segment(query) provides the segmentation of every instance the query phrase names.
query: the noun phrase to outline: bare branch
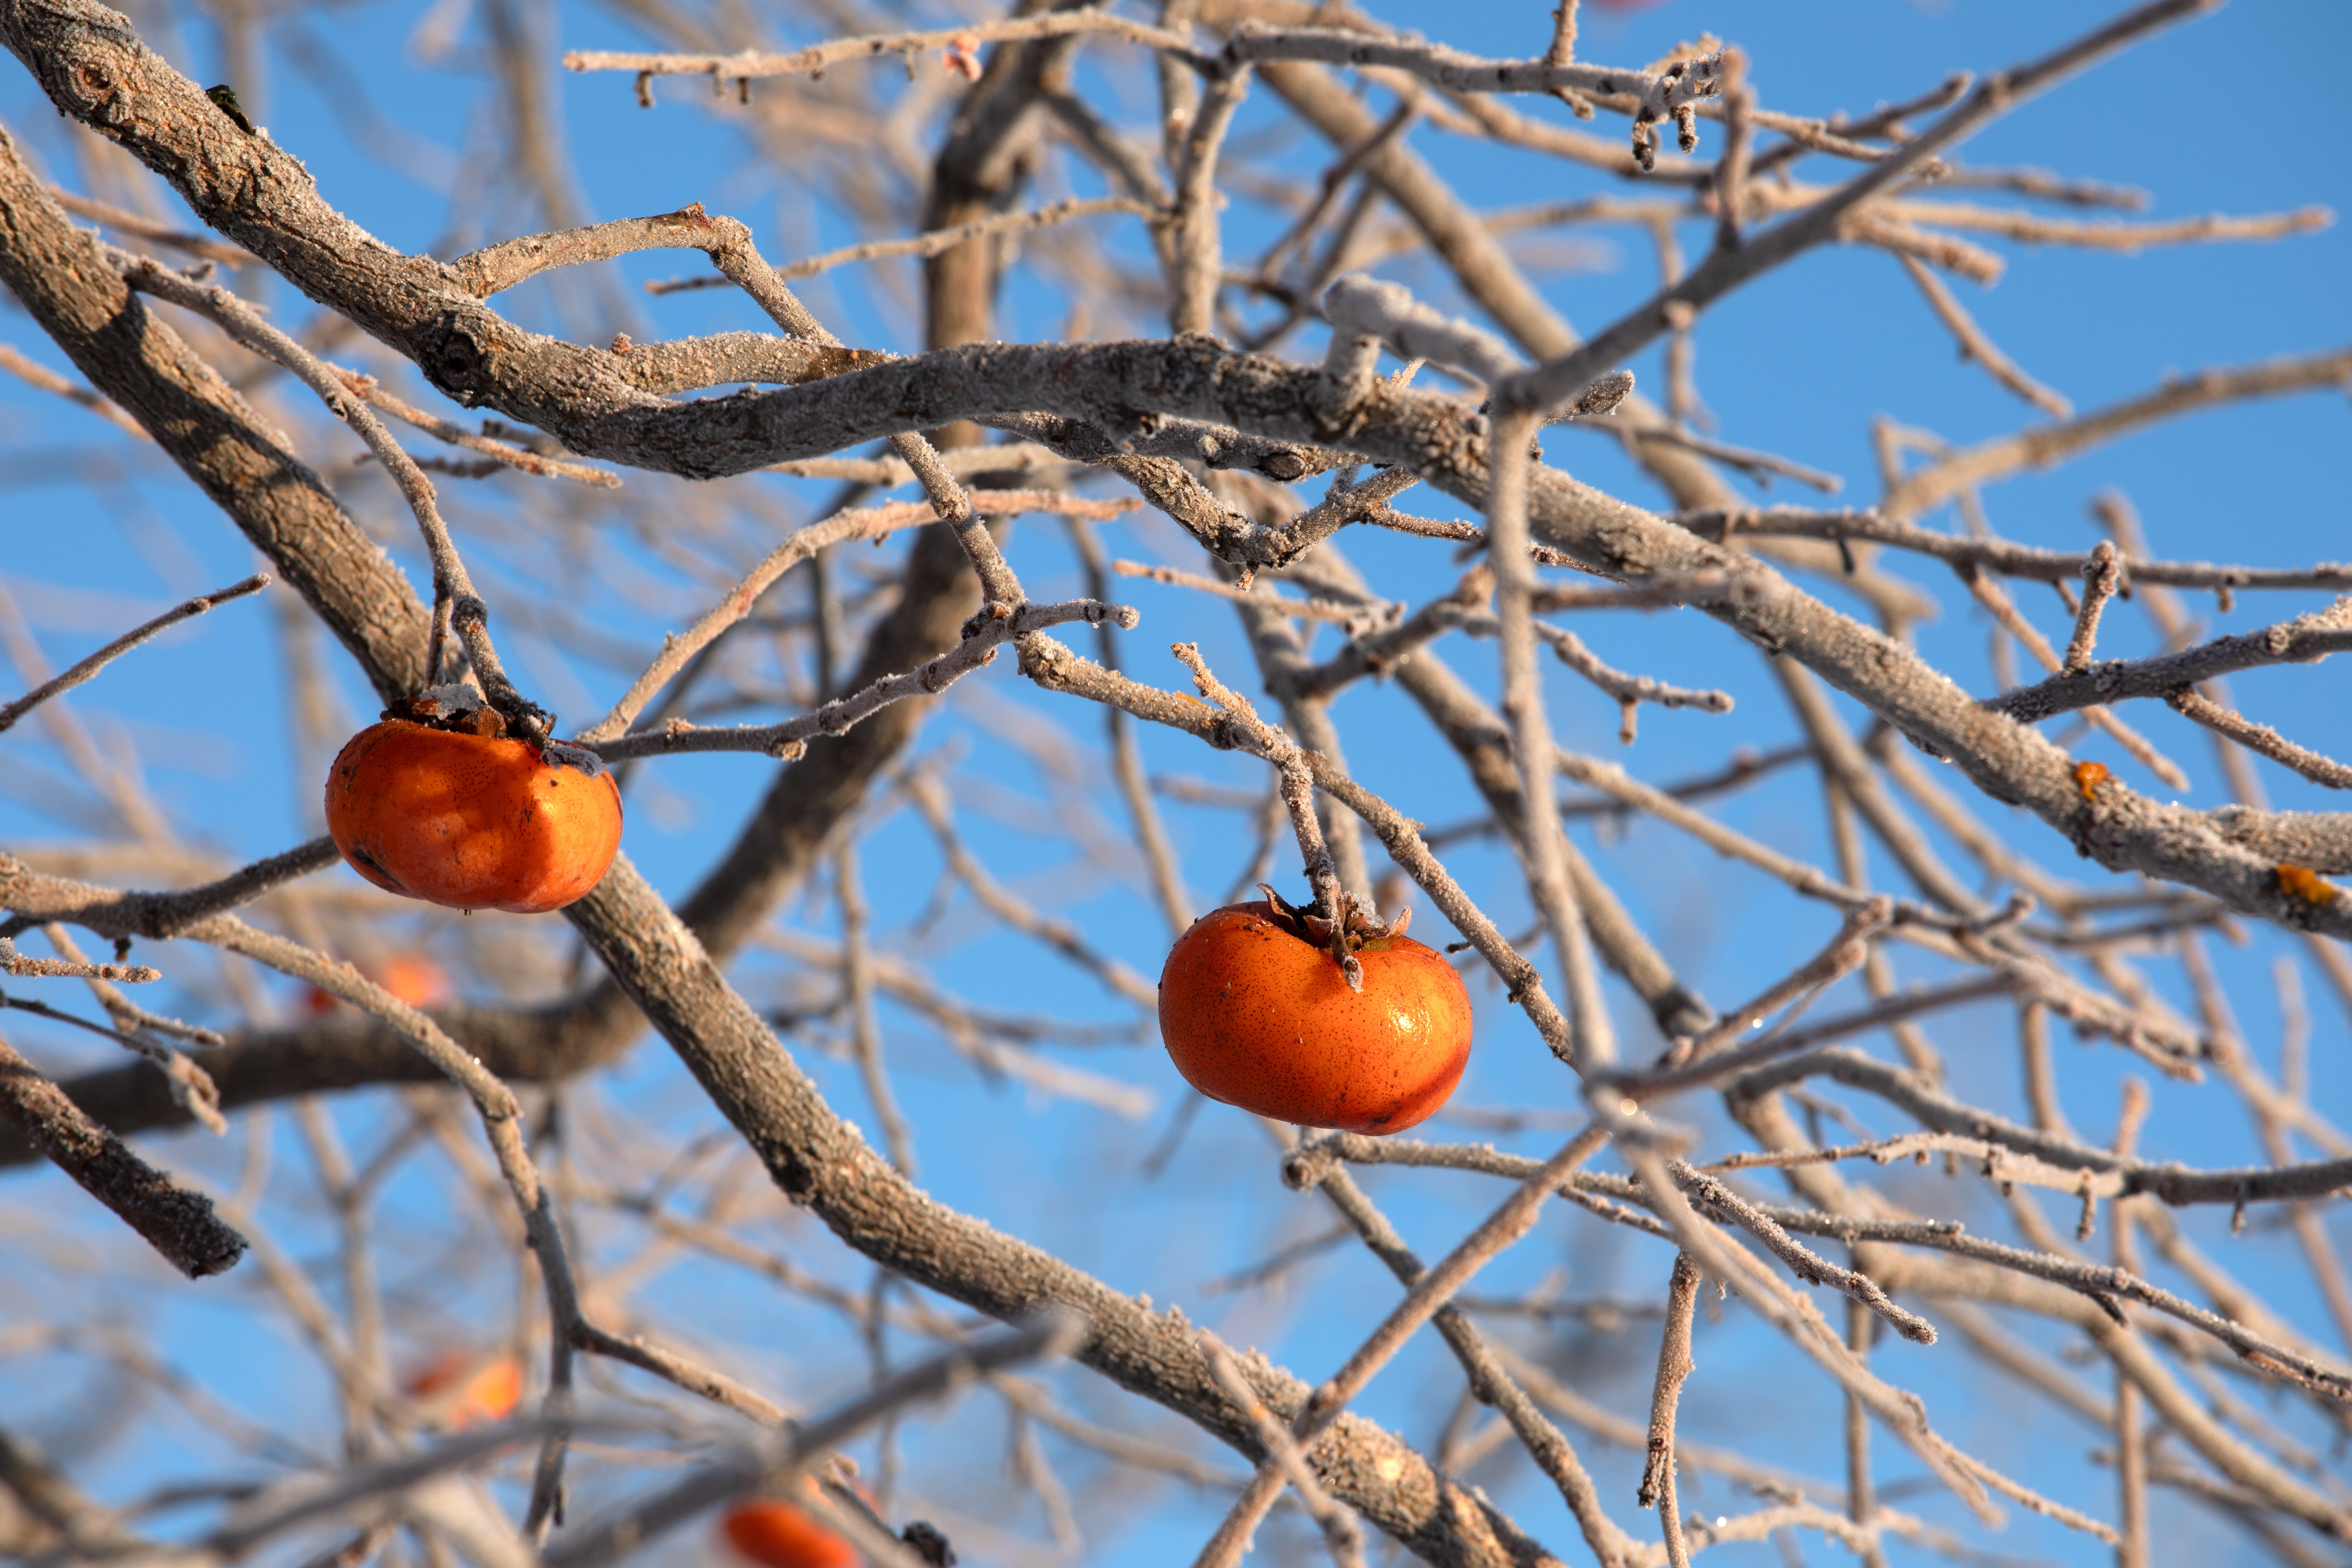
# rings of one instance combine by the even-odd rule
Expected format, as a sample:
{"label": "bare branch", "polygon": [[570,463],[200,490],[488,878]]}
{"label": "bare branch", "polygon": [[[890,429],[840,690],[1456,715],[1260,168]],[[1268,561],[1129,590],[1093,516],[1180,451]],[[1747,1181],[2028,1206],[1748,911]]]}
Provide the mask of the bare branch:
{"label": "bare branch", "polygon": [[[1329,1497],[1314,1477],[1286,1425],[1276,1418],[1242,1377],[1228,1350],[1205,1329],[1197,1335],[1205,1360],[1219,1388],[1246,1414],[1271,1463],[1297,1492],[1301,1500],[1324,1534],[1335,1568],[1362,1568],[1364,1561],[1360,1531],[1351,1514]],[[1201,1563],[1230,1563],[1238,1560],[1238,1553],[1213,1556],[1205,1549]]]}
{"label": "bare branch", "polygon": [[[1876,542],[1926,553],[1957,566],[1976,566],[1997,574],[2056,583],[2082,576],[2091,562],[2088,554],[2048,551],[1992,538],[1970,538],[1937,531],[1873,510],[1813,511],[1777,508],[1739,510],[1711,510],[1680,514],[1684,524],[1705,536],[1727,540],[1738,534]],[[2282,590],[2352,587],[2352,563],[2321,563],[2306,568],[2273,569],[2192,563],[2159,562],[2126,555],[2124,565],[2131,582],[2190,588]]]}
{"label": "bare branch", "polygon": [[[1562,1178],[1596,1152],[1606,1137],[1597,1122],[1566,1144],[1434,1268],[1419,1277],[1400,1302],[1333,1376],[1317,1388],[1291,1422],[1292,1436],[1308,1448],[1370,1379],[1485,1263],[1523,1237],[1534,1223],[1542,1204]],[[1263,1465],[1219,1529],[1218,1540],[1246,1540],[1280,1490],[1282,1472],[1276,1465]]]}
{"label": "bare branch", "polygon": [[[856,262],[898,258],[929,258],[974,239],[990,238],[1053,226],[1076,218],[1110,214],[1129,214],[1159,220],[1164,216],[1162,209],[1129,197],[1070,198],[1026,212],[1002,215],[896,240],[873,241],[839,248],[777,268],[778,277],[793,282]],[[730,286],[731,280],[717,274],[647,281],[643,286],[646,293],[658,296]]]}
{"label": "bare branch", "polygon": [[1666,117],[1718,91],[1719,61],[1714,55],[1677,61],[1658,72],[1617,69],[1545,58],[1508,61],[1482,58],[1444,47],[1323,27],[1276,28],[1246,19],[1230,36],[1226,52],[1232,58],[1251,61],[1308,61],[1406,71],[1446,90],[1467,93],[1574,91],[1601,98],[1626,97],[1628,110],[1641,125]]}
{"label": "bare branch", "polygon": [[217,605],[257,592],[272,581],[267,574],[257,574],[230,586],[191,599],[103,647],[24,697],[0,707],[0,732],[4,732],[41,703],[85,683],[115,658],[147,641],[169,627],[205,613]]}
{"label": "bare branch", "polygon": [[832,66],[845,62],[912,57],[939,50],[1101,34],[1198,61],[1187,37],[1098,11],[1080,10],[972,24],[958,28],[835,39],[792,53],[660,54],[574,50],[562,57],[563,68],[575,72],[627,71],[640,76],[709,75],[715,80],[756,79],[789,75],[820,75]]}
{"label": "bare branch", "polygon": [[2200,408],[2252,397],[2268,396],[2342,384],[2352,376],[2352,348],[2242,369],[2209,370],[2171,381],[2158,391],[2092,412],[2065,424],[2036,427],[1968,448],[1905,476],[1881,500],[1879,510],[1889,519],[1905,520],[1927,512],[1963,491],[2029,468],[2045,468],[2148,423]]}
{"label": "bare branch", "polygon": [[135,892],[35,877],[22,862],[0,853],[0,905],[16,912],[0,926],[0,938],[10,937],[46,921],[66,920],[117,940],[139,935],[160,940],[177,936],[211,916],[243,904],[290,880],[341,863],[341,855],[331,837],[322,837],[257,862],[210,884],[173,891]]}
{"label": "bare branch", "polygon": [[2289,741],[2271,728],[2253,722],[2190,689],[2167,694],[2165,700],[2175,710],[2220,734],[2288,767],[2315,783],[2336,789],[2352,789],[2352,767]]}
{"label": "bare branch", "polygon": [[123,208],[53,185],[48,187],[49,197],[67,212],[90,219],[121,232],[236,269],[254,263],[257,259],[239,247],[224,244],[210,236],[181,230]]}
{"label": "bare branch", "polygon": [[94,964],[79,960],[36,958],[17,952],[12,942],[0,938],[0,973],[21,977],[61,977],[128,984],[150,984],[163,979],[162,972],[146,965]]}
{"label": "bare branch", "polygon": [[807,714],[774,724],[734,727],[703,727],[673,720],[660,730],[602,740],[587,747],[611,763],[635,757],[703,752],[756,752],[787,759],[800,754],[807,741],[821,735],[839,735],[886,706],[911,698],[936,694],[965,675],[992,661],[996,649],[1007,642],[1021,642],[1047,627],[1076,622],[1097,626],[1108,621],[1131,629],[1141,618],[1132,608],[1088,600],[1045,605],[990,604],[954,648],[908,672],[888,676],[856,692],[836,699]]}
{"label": "bare branch", "polygon": [[1989,338],[1936,275],[1911,254],[1897,252],[1895,257],[1935,313],[1957,340],[1962,357],[1976,362],[2000,384],[2054,417],[2063,419],[2073,416],[2073,405],[2065,397],[2032,379]]}
{"label": "bare branch", "polygon": [[1961,140],[2042,89],[2147,32],[2210,7],[2214,0],[2155,0],[2120,16],[2042,58],[1989,76],[1958,108],[1838,190],[1775,226],[1752,236],[1737,250],[1718,250],[1699,268],[1580,347],[1496,389],[1498,399],[1522,409],[1557,403],[1610,366],[1623,363],[1671,325],[1673,303],[1697,310],[1811,246],[1833,237],[1846,214],[1908,174],[1932,154]]}
{"label": "bare branch", "polygon": [[1688,1568],[1689,1552],[1684,1538],[1675,1479],[1675,1425],[1682,1384],[1696,1367],[1691,1353],[1691,1328],[1701,1274],[1686,1252],[1677,1252],[1669,1283],[1664,1321],[1652,1402],[1646,1455],[1638,1500],[1656,1509],[1664,1533],[1666,1556],[1670,1568]]}
{"label": "bare branch", "polygon": [[455,447],[478,452],[501,467],[544,477],[559,477],[605,489],[619,489],[623,480],[608,470],[546,457],[479,436],[410,405],[391,394],[373,377],[333,367],[346,386],[377,408]]}
{"label": "bare branch", "polygon": [[0,369],[5,369],[31,385],[63,397],[92,412],[139,440],[151,439],[144,426],[110,400],[31,360],[12,346],[0,343]]}
{"label": "bare branch", "polygon": [[197,286],[144,258],[118,254],[113,259],[128,284],[212,318],[242,344],[289,369],[357,433],[396,480],[417,521],[433,561],[436,586],[436,636],[426,659],[428,678],[438,677],[441,617],[458,635],[492,704],[528,737],[545,731],[545,712],[523,698],[505,675],[488,634],[486,611],[440,515],[430,481],[366,408],[353,401],[338,374],[226,289]]}
{"label": "bare branch", "polygon": [[2093,705],[2142,697],[2168,698],[2212,678],[2243,669],[2277,664],[2315,662],[2352,647],[2352,595],[2346,595],[2327,608],[2248,633],[2216,639],[2200,647],[2147,659],[2103,661],[2072,672],[2061,672],[2037,685],[1989,700],[1986,706],[2029,722]]}
{"label": "bare branch", "polygon": [[2094,551],[2084,573],[2084,586],[2074,628],[2061,666],[2065,673],[2077,674],[2088,668],[2096,639],[2100,619],[2105,607],[2122,584],[2122,573],[2112,543],[2103,541]]}
{"label": "bare branch", "polygon": [[85,1190],[110,1208],[184,1275],[196,1279],[232,1268],[247,1249],[245,1238],[216,1217],[210,1201],[143,1162],[118,1139],[96,1124],[5,1041],[0,1039],[0,1114],[16,1124],[39,1150]]}

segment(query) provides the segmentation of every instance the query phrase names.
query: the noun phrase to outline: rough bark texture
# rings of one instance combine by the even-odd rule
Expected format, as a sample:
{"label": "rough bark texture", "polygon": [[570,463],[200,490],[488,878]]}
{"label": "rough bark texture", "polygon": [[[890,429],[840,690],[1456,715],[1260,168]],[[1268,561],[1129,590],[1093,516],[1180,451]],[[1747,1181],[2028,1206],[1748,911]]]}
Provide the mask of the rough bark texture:
{"label": "rough bark texture", "polygon": [[194,1279],[233,1268],[247,1248],[245,1239],[218,1218],[210,1201],[148,1164],[114,1136],[96,1124],[5,1041],[0,1041],[0,1116],[16,1124],[36,1148],[79,1184],[117,1214],[177,1268]]}

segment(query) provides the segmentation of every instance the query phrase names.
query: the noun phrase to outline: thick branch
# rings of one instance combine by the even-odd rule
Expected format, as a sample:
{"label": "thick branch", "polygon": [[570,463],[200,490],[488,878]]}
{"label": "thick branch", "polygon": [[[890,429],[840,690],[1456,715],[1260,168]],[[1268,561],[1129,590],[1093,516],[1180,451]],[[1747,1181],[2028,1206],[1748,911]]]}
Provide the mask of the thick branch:
{"label": "thick branch", "polygon": [[172,1264],[192,1279],[221,1273],[235,1266],[247,1248],[245,1239],[215,1216],[210,1201],[146,1163],[110,1133],[97,1125],[5,1040],[0,1040],[0,1116],[16,1124],[36,1147],[83,1188],[122,1218]]}

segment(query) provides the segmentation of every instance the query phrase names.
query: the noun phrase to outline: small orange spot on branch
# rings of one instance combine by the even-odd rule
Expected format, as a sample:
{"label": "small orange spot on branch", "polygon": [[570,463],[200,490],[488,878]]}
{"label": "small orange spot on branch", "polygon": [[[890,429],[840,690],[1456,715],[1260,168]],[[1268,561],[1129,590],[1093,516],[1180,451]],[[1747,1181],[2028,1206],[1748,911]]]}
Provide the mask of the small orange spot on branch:
{"label": "small orange spot on branch", "polygon": [[2074,782],[2084,802],[2095,802],[2097,787],[2110,779],[2110,773],[2106,766],[2094,760],[2076,763],[2072,771]]}
{"label": "small orange spot on branch", "polygon": [[2341,896],[2343,890],[2318,875],[2309,868],[2292,864],[2281,864],[2274,868],[2274,875],[2282,893],[2314,905],[2322,906],[2332,904]]}

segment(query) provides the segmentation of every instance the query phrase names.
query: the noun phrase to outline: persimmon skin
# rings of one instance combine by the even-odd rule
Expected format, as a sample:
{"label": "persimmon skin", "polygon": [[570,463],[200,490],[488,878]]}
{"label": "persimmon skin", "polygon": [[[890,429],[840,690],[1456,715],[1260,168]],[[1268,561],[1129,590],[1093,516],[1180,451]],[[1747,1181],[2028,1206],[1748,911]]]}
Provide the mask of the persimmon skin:
{"label": "persimmon skin", "polygon": [[613,775],[547,763],[537,748],[519,740],[441,731],[397,718],[373,725],[349,741],[331,767],[326,791],[326,817],[331,835],[348,863],[365,879],[391,892],[456,909],[534,913],[560,909],[590,892],[608,868],[620,843],[624,812]]}
{"label": "persimmon skin", "polygon": [[1354,993],[1331,953],[1288,930],[1265,900],[1219,909],[1201,918],[1175,942],[1160,980],[1159,1014],[1164,1045],[1179,1071],[1198,1090],[1216,1100],[1296,1124],[1374,1134],[1400,1131],[1424,1120],[1450,1098],[1467,1063],[1473,1013],[1460,976],[1440,953],[1402,935],[1376,938],[1357,951],[1364,989]]}
{"label": "persimmon skin", "polygon": [[376,978],[378,984],[397,1000],[418,1008],[435,1007],[449,1000],[450,988],[445,972],[430,958],[420,954],[398,953],[384,961]]}
{"label": "persimmon skin", "polygon": [[410,1398],[439,1404],[438,1396],[463,1382],[440,1413],[441,1424],[454,1432],[478,1423],[502,1421],[514,1411],[520,1400],[523,1386],[522,1367],[510,1356],[499,1355],[485,1363],[465,1352],[448,1352],[413,1375],[404,1388]]}
{"label": "persimmon skin", "polygon": [[766,1568],[859,1568],[866,1559],[848,1541],[820,1525],[804,1511],[779,1500],[761,1498],[746,1500],[729,1510],[722,1521],[722,1531],[738,1552]]}
{"label": "persimmon skin", "polygon": [[[448,1001],[452,993],[446,974],[433,959],[419,953],[395,954],[380,965],[362,965],[361,971],[397,1000],[419,1009],[434,1008]],[[333,1013],[342,1004],[324,990],[313,984],[306,989],[303,1006],[308,1015],[320,1016]]]}

